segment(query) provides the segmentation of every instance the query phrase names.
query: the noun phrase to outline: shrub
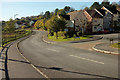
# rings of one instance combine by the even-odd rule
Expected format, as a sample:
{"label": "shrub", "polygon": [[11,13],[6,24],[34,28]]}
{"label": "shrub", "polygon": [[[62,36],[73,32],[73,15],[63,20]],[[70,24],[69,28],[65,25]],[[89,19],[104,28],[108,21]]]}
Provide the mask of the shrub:
{"label": "shrub", "polygon": [[73,37],[74,34],[76,34],[76,31],[69,31],[68,30],[67,35],[69,35],[69,37]]}

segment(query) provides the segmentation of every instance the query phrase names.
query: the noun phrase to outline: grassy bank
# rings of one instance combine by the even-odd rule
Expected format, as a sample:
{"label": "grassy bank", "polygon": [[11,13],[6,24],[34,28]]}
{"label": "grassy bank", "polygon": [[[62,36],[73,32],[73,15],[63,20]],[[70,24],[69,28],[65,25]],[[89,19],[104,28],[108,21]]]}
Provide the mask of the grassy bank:
{"label": "grassy bank", "polygon": [[26,36],[30,34],[31,32],[32,31],[28,29],[24,30],[26,29],[21,29],[19,30],[15,30],[14,32],[8,33],[2,33],[2,42],[3,46],[4,46],[12,41],[13,41]]}
{"label": "grassy bank", "polygon": [[82,37],[82,35],[80,38],[76,38],[72,37],[70,38],[58,37],[58,38],[57,40],[55,36],[49,36],[48,34],[48,39],[52,40],[53,41],[63,42],[66,41],[74,41],[86,39],[89,39],[91,36]]}
{"label": "grassy bank", "polygon": [[111,47],[118,48],[120,49],[120,43],[115,43],[111,45],[113,46]]}

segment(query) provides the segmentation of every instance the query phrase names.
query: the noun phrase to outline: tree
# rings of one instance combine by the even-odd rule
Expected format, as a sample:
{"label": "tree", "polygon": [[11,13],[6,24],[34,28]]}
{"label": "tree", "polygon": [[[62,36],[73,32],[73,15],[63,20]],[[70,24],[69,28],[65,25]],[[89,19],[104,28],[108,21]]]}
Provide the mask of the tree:
{"label": "tree", "polygon": [[44,18],[49,19],[50,17],[50,12],[48,11],[46,11],[44,15]]}
{"label": "tree", "polygon": [[89,8],[87,7],[85,7],[84,10],[89,10]]}
{"label": "tree", "polygon": [[94,2],[92,6],[91,5],[90,9],[100,9],[100,5],[99,2]]}
{"label": "tree", "polygon": [[40,19],[42,20],[37,20],[34,25],[34,28],[37,29],[45,27],[44,26],[44,19]]}
{"label": "tree", "polygon": [[58,39],[58,31],[63,30],[65,29],[66,21],[62,18],[57,18],[57,16],[53,16],[49,21],[49,28],[48,26],[49,30],[51,30],[56,33],[56,39]]}
{"label": "tree", "polygon": [[15,20],[14,22],[11,18],[10,20],[6,22],[6,26],[4,28],[5,31],[8,32],[14,32],[15,30]]}
{"label": "tree", "polygon": [[61,10],[58,10],[57,14],[67,15],[66,14],[66,13],[64,9],[59,9]]}
{"label": "tree", "polygon": [[65,5],[64,10],[66,13],[66,14],[70,12],[75,11],[75,9],[74,9],[69,6],[66,6]]}
{"label": "tree", "polygon": [[57,7],[55,10],[55,15],[57,15],[59,9]]}
{"label": "tree", "polygon": [[101,5],[101,6],[105,6],[106,7],[110,6],[110,2],[107,0],[103,0],[102,4]]}

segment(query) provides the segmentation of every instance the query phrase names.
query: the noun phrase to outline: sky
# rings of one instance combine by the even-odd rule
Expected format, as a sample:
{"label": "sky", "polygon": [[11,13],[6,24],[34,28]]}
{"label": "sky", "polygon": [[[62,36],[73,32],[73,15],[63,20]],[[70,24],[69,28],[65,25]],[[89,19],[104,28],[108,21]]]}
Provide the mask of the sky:
{"label": "sky", "polygon": [[[0,3],[0,21],[3,20],[7,21],[8,20],[11,18],[14,19],[14,15],[17,14],[19,14],[15,17],[18,18],[29,16],[36,16],[40,14],[42,12],[48,11],[52,11],[56,9],[56,8],[61,9],[62,9],[66,6],[69,6],[75,9],[75,10],[79,10],[84,8],[85,7],[89,7],[93,4],[93,0],[90,2],[85,2],[88,0],[68,0],[70,1],[66,0],[67,1],[63,0],[65,1],[61,0],[56,0],[58,1],[52,0],[51,1],[49,0],[50,1],[46,0],[43,1],[45,2],[41,2],[44,0],[41,1],[42,0],[37,1],[39,0],[29,0],[29,3],[28,0],[15,0],[17,1],[13,0],[2,0]],[[100,2],[100,0],[95,0],[98,1]]]}

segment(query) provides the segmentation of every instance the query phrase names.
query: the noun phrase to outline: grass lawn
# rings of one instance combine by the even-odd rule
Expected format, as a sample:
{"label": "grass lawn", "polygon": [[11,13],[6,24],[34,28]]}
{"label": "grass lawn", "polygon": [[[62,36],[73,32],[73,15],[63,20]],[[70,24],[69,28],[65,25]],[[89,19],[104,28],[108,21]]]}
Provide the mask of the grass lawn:
{"label": "grass lawn", "polygon": [[116,43],[112,44],[112,47],[116,48],[120,48],[120,43]]}
{"label": "grass lawn", "polygon": [[74,41],[86,39],[90,38],[92,36],[83,37],[77,38],[72,38],[74,37],[70,38],[65,39],[64,37],[58,37],[58,38],[57,40],[55,36],[49,36],[48,34],[48,39],[52,40],[53,41],[63,42],[64,41]]}

